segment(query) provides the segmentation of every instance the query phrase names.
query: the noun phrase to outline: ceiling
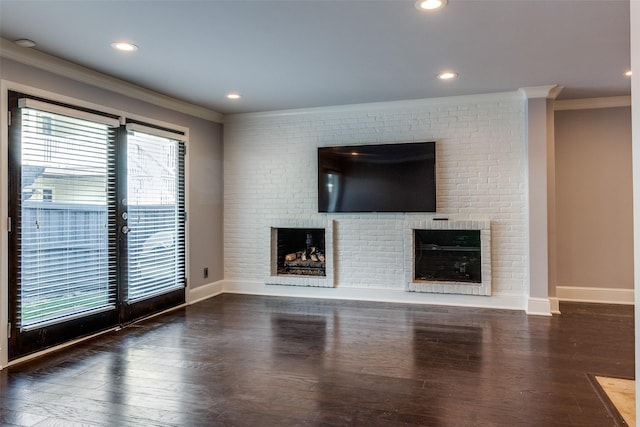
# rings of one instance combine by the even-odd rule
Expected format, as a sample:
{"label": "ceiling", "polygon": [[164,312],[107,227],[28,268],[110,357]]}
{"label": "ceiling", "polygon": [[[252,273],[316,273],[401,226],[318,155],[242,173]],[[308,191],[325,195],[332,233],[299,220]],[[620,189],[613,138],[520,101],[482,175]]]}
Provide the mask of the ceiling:
{"label": "ceiling", "polygon": [[[9,40],[27,38],[37,42],[35,49],[164,94],[226,114],[511,91],[524,87],[556,84],[564,87],[558,99],[570,99],[630,95],[630,78],[623,75],[630,66],[630,35],[629,0],[449,0],[448,6],[438,12],[425,12],[415,9],[413,0],[210,0],[118,1],[0,0],[0,37]],[[109,46],[115,40],[128,40],[140,46],[137,52],[127,54],[116,51]],[[453,70],[459,74],[455,80],[441,81],[435,77],[442,70]],[[239,101],[230,101],[224,96],[233,90],[243,94]]]}

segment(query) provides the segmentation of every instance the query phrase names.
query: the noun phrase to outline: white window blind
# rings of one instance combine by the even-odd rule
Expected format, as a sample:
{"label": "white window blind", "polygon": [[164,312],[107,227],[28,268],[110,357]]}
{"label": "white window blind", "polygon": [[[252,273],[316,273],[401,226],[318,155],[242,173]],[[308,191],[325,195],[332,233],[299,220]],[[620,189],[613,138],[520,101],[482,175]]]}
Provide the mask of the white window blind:
{"label": "white window blind", "polygon": [[131,231],[127,234],[128,274],[127,302],[133,302],[184,287],[185,268],[184,179],[184,143],[177,134],[130,124],[127,128],[127,195],[128,225]]}
{"label": "white window blind", "polygon": [[20,100],[21,136],[21,217],[19,225],[18,283],[19,325],[22,329],[34,328],[114,307],[116,302],[116,285],[115,229],[108,224],[114,223],[115,209],[114,126],[118,126],[118,120],[79,111],[74,115],[75,110],[30,100]]}

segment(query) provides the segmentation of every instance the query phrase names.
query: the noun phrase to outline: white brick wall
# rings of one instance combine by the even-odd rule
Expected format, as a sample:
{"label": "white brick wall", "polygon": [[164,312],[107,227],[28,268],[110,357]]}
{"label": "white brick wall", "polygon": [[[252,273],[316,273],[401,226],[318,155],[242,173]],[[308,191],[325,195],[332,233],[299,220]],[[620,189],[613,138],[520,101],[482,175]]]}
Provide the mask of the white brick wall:
{"label": "white brick wall", "polygon": [[317,212],[317,146],[420,141],[437,140],[437,195],[438,216],[455,216],[456,220],[479,219],[491,221],[492,263],[492,287],[494,293],[524,293],[526,289],[526,198],[526,162],[524,101],[517,92],[497,94],[267,113],[228,116],[224,131],[224,174],[225,280],[260,281],[264,279],[264,266],[270,253],[270,236],[268,230],[272,223],[287,220],[335,220],[335,287],[404,289],[404,248],[403,225],[406,219],[417,219],[433,216],[428,214],[321,214]]}

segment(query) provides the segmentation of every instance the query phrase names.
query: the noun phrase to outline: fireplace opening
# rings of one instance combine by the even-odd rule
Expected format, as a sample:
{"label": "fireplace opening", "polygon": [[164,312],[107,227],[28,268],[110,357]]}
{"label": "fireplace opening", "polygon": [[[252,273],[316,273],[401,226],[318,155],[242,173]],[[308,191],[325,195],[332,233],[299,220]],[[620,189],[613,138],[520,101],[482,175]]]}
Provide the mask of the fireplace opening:
{"label": "fireplace opening", "polygon": [[435,281],[473,283],[482,283],[480,230],[414,230],[415,261],[414,278],[418,281]]}
{"label": "fireplace opening", "polygon": [[277,275],[326,276],[325,233],[325,229],[311,228],[277,228]]}

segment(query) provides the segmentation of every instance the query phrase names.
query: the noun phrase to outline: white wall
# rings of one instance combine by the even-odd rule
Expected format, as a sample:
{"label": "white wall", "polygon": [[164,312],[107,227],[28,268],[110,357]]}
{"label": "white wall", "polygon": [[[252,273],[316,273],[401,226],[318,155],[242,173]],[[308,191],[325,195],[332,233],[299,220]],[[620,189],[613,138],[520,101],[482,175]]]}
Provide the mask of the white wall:
{"label": "white wall", "polygon": [[[287,218],[316,220],[328,217],[317,212],[317,179],[316,150],[318,146],[437,140],[437,160],[438,214],[454,219],[490,219],[492,228],[492,274],[494,295],[525,295],[526,289],[527,224],[526,209],[527,197],[524,99],[520,93],[514,93],[436,99],[230,116],[226,118],[224,130],[225,289],[239,291],[251,289],[266,293],[279,292],[276,288],[262,286],[269,255],[268,228],[271,223]],[[357,297],[365,299],[376,290],[403,291],[403,225],[405,218],[422,217],[418,214],[328,214],[336,223],[336,289],[358,289]],[[495,296],[464,300],[469,305],[496,305]],[[411,298],[434,302],[436,297],[412,294]],[[446,299],[450,303],[463,302],[462,297]],[[521,299],[510,302],[522,310]],[[312,292],[301,290],[298,295],[308,295]]]}

